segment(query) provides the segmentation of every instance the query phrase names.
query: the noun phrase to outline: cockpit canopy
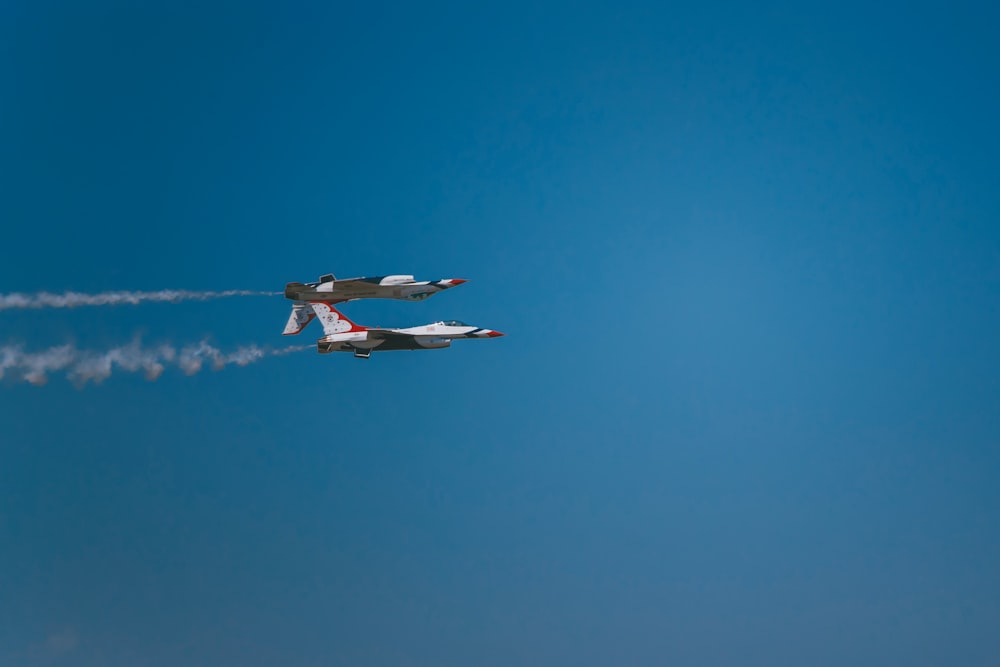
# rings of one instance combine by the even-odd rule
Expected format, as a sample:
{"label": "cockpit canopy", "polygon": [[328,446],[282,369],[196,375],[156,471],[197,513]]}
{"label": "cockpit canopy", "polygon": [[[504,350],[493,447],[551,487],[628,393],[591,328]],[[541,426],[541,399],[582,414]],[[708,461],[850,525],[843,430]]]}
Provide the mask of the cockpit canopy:
{"label": "cockpit canopy", "polygon": [[456,320],[446,320],[439,323],[446,326],[450,326],[461,327],[470,326],[463,322]]}

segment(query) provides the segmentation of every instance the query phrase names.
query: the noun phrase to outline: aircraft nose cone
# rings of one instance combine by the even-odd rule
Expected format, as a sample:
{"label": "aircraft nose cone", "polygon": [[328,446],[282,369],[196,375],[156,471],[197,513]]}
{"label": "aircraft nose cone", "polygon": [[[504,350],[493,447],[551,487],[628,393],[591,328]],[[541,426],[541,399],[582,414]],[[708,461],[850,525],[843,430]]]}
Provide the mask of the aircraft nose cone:
{"label": "aircraft nose cone", "polygon": [[501,337],[505,335],[501,332],[497,331],[490,331],[488,334],[489,337]]}
{"label": "aircraft nose cone", "polygon": [[453,286],[454,285],[459,285],[468,282],[466,279],[449,279]]}

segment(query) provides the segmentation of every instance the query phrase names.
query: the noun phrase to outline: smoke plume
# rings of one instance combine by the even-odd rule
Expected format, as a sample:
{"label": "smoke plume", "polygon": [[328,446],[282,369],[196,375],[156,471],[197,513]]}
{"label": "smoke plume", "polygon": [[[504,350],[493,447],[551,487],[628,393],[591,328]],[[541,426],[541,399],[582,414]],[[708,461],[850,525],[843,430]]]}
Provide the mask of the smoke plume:
{"label": "smoke plume", "polygon": [[154,381],[169,367],[175,367],[187,375],[193,375],[207,365],[216,371],[230,365],[245,366],[267,357],[280,356],[310,348],[306,345],[274,349],[261,348],[255,345],[243,346],[229,352],[224,352],[205,341],[179,348],[166,344],[146,347],[137,339],[127,345],[104,351],[79,350],[74,345],[62,345],[38,352],[25,352],[20,346],[0,346],[0,379],[6,377],[40,386],[46,384],[50,374],[63,374],[79,388],[91,383],[99,384],[116,372],[143,373],[147,380]]}
{"label": "smoke plume", "polygon": [[40,292],[32,294],[18,293],[0,294],[0,311],[10,309],[74,308],[84,306],[95,306],[129,304],[133,305],[148,302],[157,302],[176,303],[184,301],[202,301],[240,296],[274,296],[282,293],[277,292],[242,290],[210,291],[168,290],[158,291],[115,291],[92,294],[69,292],[59,294],[48,292]]}

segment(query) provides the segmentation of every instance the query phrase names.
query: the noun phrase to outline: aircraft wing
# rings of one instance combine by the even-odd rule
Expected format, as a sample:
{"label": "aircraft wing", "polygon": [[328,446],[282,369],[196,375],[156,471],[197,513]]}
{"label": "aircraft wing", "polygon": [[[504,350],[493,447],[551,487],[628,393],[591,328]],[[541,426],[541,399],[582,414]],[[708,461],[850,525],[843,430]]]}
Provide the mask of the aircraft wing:
{"label": "aircraft wing", "polygon": [[413,339],[415,334],[404,333],[389,329],[368,329],[367,333],[370,339],[381,340],[396,340]]}
{"label": "aircraft wing", "polygon": [[430,349],[449,347],[451,343],[449,339],[430,335],[404,332],[398,330],[376,329],[367,329],[368,340],[374,342],[377,350],[407,350]]}
{"label": "aircraft wing", "polygon": [[334,283],[332,292],[338,296],[347,296],[359,293],[370,293],[379,287],[379,285],[368,282],[361,278],[352,278],[354,279],[339,280]]}

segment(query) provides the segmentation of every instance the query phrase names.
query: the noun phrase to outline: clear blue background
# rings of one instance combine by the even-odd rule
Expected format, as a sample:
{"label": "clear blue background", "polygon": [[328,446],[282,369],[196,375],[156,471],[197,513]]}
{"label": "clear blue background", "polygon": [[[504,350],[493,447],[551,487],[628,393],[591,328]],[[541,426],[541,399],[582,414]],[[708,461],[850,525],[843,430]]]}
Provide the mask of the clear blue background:
{"label": "clear blue background", "polygon": [[[0,291],[146,289],[279,289],[324,273],[469,278],[469,283],[421,304],[361,302],[344,309],[361,323],[405,326],[453,317],[508,333],[505,339],[459,342],[451,350],[377,355],[367,361],[308,352],[189,377],[171,369],[156,384],[126,373],[80,391],[60,376],[41,389],[6,378],[0,385],[0,663],[7,665],[911,665],[995,665],[1000,653],[1000,170],[998,13],[984,3],[594,4],[101,2],[5,2],[0,9]],[[0,313],[0,344],[113,346],[141,335],[149,342],[283,345],[286,301],[267,297],[175,305]]]}

